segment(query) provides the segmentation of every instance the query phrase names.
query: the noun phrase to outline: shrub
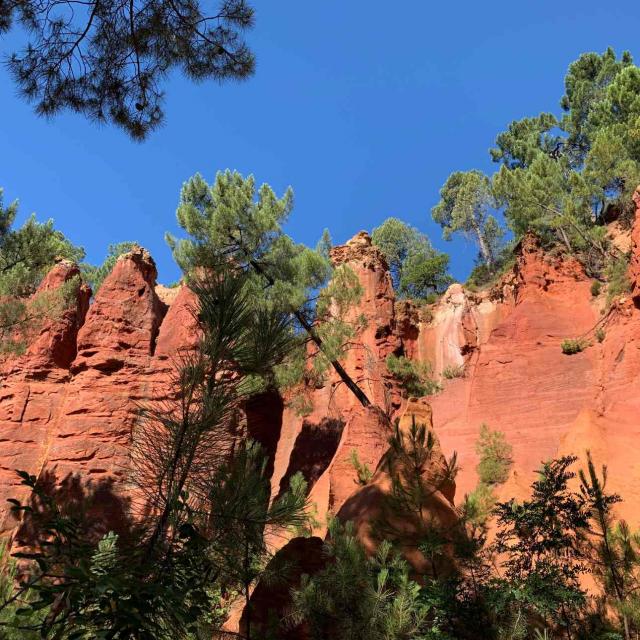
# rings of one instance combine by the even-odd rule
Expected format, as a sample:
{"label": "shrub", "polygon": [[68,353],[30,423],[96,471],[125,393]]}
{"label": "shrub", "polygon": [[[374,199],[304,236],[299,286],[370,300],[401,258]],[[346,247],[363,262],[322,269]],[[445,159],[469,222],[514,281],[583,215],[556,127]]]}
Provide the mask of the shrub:
{"label": "shrub", "polygon": [[601,343],[603,342],[606,336],[606,334],[603,328],[599,327],[595,332],[595,336],[598,342]]}
{"label": "shrub", "polygon": [[625,255],[609,263],[606,268],[606,274],[608,281],[607,304],[611,304],[615,298],[630,291],[631,285],[627,273],[629,258]]}
{"label": "shrub", "polygon": [[421,397],[428,395],[432,395],[440,391],[441,387],[436,381],[431,378],[432,372],[431,366],[427,363],[415,362],[404,356],[397,356],[391,353],[386,360],[386,364],[389,371],[400,383],[409,396]]}
{"label": "shrub", "polygon": [[360,461],[356,450],[352,448],[350,455],[350,461],[357,474],[357,482],[360,486],[364,486],[368,484],[372,477],[373,473],[367,464]]}
{"label": "shrub", "polygon": [[480,435],[476,447],[476,451],[480,459],[477,468],[479,479],[481,484],[490,485],[503,484],[507,479],[512,463],[512,446],[507,442],[503,432],[491,430],[486,424],[482,424],[480,430]]}
{"label": "shrub", "polygon": [[575,339],[565,339],[561,344],[562,352],[567,355],[572,355],[583,351],[589,344],[585,339],[581,338]]}
{"label": "shrub", "polygon": [[591,285],[591,296],[596,297],[600,294],[601,290],[601,282],[597,280],[594,280]]}
{"label": "shrub", "polygon": [[11,601],[15,593],[15,588],[17,577],[17,562],[10,556],[7,541],[3,539],[0,543],[0,604],[2,608],[0,612],[0,637],[4,640],[37,640],[41,635],[35,630],[27,630],[31,626],[36,627],[49,612],[49,607],[39,611],[19,611],[36,599],[34,593],[28,589],[21,598]]}
{"label": "shrub", "polygon": [[447,365],[443,370],[442,374],[445,379],[451,379],[464,377],[465,369],[464,365]]}

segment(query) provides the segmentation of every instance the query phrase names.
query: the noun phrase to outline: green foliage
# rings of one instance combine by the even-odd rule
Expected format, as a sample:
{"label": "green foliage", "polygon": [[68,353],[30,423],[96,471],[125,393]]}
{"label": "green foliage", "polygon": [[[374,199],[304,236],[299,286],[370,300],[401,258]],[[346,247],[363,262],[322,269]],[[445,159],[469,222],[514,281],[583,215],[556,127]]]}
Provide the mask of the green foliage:
{"label": "green foliage", "polygon": [[77,262],[84,258],[84,249],[75,246],[59,231],[54,228],[52,219],[40,224],[33,215],[18,229],[12,229],[18,209],[17,201],[4,208],[1,188],[0,190],[0,296],[26,297],[34,293],[41,280],[55,263],[57,257]]}
{"label": "green foliage", "polygon": [[551,153],[560,141],[560,137],[549,133],[559,125],[558,120],[552,113],[543,113],[536,117],[528,117],[518,121],[511,122],[507,131],[499,134],[496,139],[496,148],[489,149],[493,161],[504,164],[508,169],[525,168],[531,165],[533,161],[541,152],[545,154]]}
{"label": "green foliage", "polygon": [[0,541],[0,637],[4,640],[38,640],[37,628],[47,614],[47,609],[36,611],[28,609],[25,611],[24,602],[30,603],[34,596],[30,589],[26,588],[19,599],[14,599],[16,582],[18,578],[17,561],[10,556],[7,545],[7,541]]}
{"label": "green foliage", "polygon": [[163,121],[163,82],[172,71],[179,70],[192,80],[240,80],[253,74],[255,60],[242,35],[253,26],[255,10],[244,0],[220,0],[216,12],[209,2],[191,1],[185,4],[155,0],[144,2],[133,0],[125,4],[105,3],[94,0],[82,2],[82,12],[75,2],[58,2],[54,0],[22,0],[3,5],[0,23],[0,36],[19,21],[18,34],[28,34],[30,41],[9,57],[8,65],[20,92],[29,101],[35,103],[36,114],[49,117],[65,109],[80,113],[92,120],[113,123],[123,128],[135,139],[142,139]]}
{"label": "green foliage", "polygon": [[587,454],[587,470],[581,470],[579,474],[581,492],[592,523],[589,545],[596,555],[591,557],[593,572],[602,584],[606,596],[611,600],[621,619],[626,640],[631,638],[631,632],[640,630],[640,598],[637,594],[640,583],[640,534],[632,532],[625,521],[615,521],[613,507],[622,500],[619,495],[606,493],[607,467],[603,466],[599,476],[589,451]]}
{"label": "green foliage", "polygon": [[389,371],[400,383],[402,387],[410,397],[421,397],[438,393],[441,389],[440,385],[431,377],[432,370],[429,364],[424,362],[416,362],[404,356],[397,356],[391,353],[386,360],[386,365]]}
{"label": "green foliage", "polygon": [[502,484],[507,480],[513,463],[512,454],[512,446],[507,442],[504,433],[490,429],[485,423],[480,426],[480,434],[475,446],[479,461],[476,469],[478,476],[478,483],[476,487],[465,499],[463,511],[464,519],[473,526],[484,530],[494,507],[496,500],[494,490],[497,485]]}
{"label": "green foliage", "polygon": [[468,288],[472,290],[480,290],[491,286],[498,282],[501,276],[514,267],[515,261],[514,248],[515,246],[513,242],[508,242],[503,244],[496,258],[495,264],[491,269],[481,260],[477,260],[475,265],[465,285]]}
{"label": "green foliage", "polygon": [[623,256],[610,262],[607,267],[605,274],[608,280],[607,295],[607,304],[611,304],[615,299],[627,293],[631,290],[631,283],[628,276],[628,266],[629,260],[628,256]]}
{"label": "green foliage", "polygon": [[331,366],[363,405],[370,406],[370,401],[339,363],[338,358],[359,324],[344,316],[352,304],[359,299],[362,289],[356,277],[345,264],[332,273],[328,260],[318,252],[296,243],[284,233],[282,228],[292,209],[294,197],[290,188],[280,199],[266,183],[257,190],[253,176],[245,178],[237,172],[226,171],[217,175],[214,184],[209,186],[198,173],[183,185],[177,214],[178,222],[190,237],[179,240],[168,234],[166,238],[178,263],[188,279],[200,271],[215,272],[229,265],[245,275],[255,310],[267,309],[291,315],[296,323],[291,327],[298,338],[298,349],[291,352],[291,366],[284,365],[274,380],[281,384],[298,384],[304,381],[303,354],[307,349],[302,333],[306,333],[318,351],[318,357],[313,359],[317,375],[324,374],[319,369]]}
{"label": "green foliage", "polygon": [[594,280],[591,285],[590,290],[592,296],[595,297],[599,296],[601,291],[601,282],[598,280]]}
{"label": "green foliage", "polygon": [[218,173],[214,185],[208,185],[198,173],[183,185],[177,215],[178,223],[190,237],[179,240],[167,233],[167,240],[180,267],[189,276],[196,267],[219,267],[222,260],[236,260],[239,266],[247,266],[253,260],[268,269],[268,274],[251,273],[250,283],[254,288],[259,304],[265,301],[275,308],[288,310],[301,308],[306,304],[309,290],[315,290],[325,285],[331,273],[329,262],[316,252],[292,241],[282,230],[282,226],[287,220],[293,206],[293,193],[289,188],[280,199],[266,183],[257,189],[252,175],[245,179],[237,172]]}
{"label": "green foliage", "polygon": [[442,374],[445,379],[452,379],[464,377],[465,373],[465,368],[464,363],[460,365],[447,365],[443,370]]}
{"label": "green foliage", "polygon": [[372,243],[380,248],[388,263],[395,291],[401,296],[423,299],[432,294],[442,292],[453,280],[447,273],[449,257],[433,248],[427,236],[416,229],[396,218],[390,217],[372,231]]}
{"label": "green foliage", "polygon": [[632,64],[631,55],[627,52],[623,53],[622,59],[618,61],[613,50],[609,47],[604,54],[586,53],[570,65],[565,81],[565,93],[561,101],[561,106],[565,114],[563,118],[563,129],[568,132],[571,146],[584,154],[588,151],[593,134],[593,129],[591,125],[591,115],[595,106],[603,100],[612,81],[624,68]]}
{"label": "green foliage", "polygon": [[493,192],[516,236],[520,237],[529,229],[534,230],[547,245],[560,244],[567,250],[579,254],[591,272],[600,273],[612,254],[602,232],[593,227],[603,223],[607,212],[614,210],[621,214],[631,206],[630,195],[640,179],[640,154],[635,139],[639,112],[635,93],[639,72],[626,52],[618,62],[613,51],[609,49],[602,55],[587,52],[571,65],[565,80],[565,94],[561,102],[564,115],[557,125],[553,116],[548,114],[511,123],[508,132],[498,135],[498,148],[492,151],[493,159],[504,164],[493,179]]}
{"label": "green foliage", "polygon": [[449,460],[444,460],[432,430],[423,424],[418,424],[413,416],[410,428],[402,431],[397,420],[394,433],[389,441],[390,447],[382,463],[391,480],[391,490],[383,501],[380,515],[376,520],[374,529],[380,540],[390,541],[400,550],[416,546],[428,562],[432,577],[438,578],[439,568],[445,556],[445,549],[451,541],[449,535],[429,513],[429,507],[434,495],[453,484],[457,471],[457,457],[455,452]]}
{"label": "green foliage", "polygon": [[538,481],[532,483],[532,497],[520,504],[514,500],[497,504],[496,511],[499,527],[494,546],[496,552],[503,558],[502,565],[503,577],[492,580],[490,598],[503,627],[511,628],[514,612],[524,621],[524,629],[530,625],[539,628],[550,627],[553,622],[560,625],[570,637],[577,622],[578,613],[585,601],[585,594],[580,585],[580,577],[587,569],[580,561],[580,545],[589,528],[589,514],[580,496],[569,489],[569,483],[575,475],[568,469],[577,458],[568,456],[542,464]]}
{"label": "green foliage", "polygon": [[496,145],[490,152],[493,160],[502,165],[491,178],[478,171],[452,173],[441,193],[441,200],[432,212],[434,219],[444,226],[445,237],[458,230],[473,234],[480,244],[482,262],[488,269],[475,272],[470,283],[476,287],[488,282],[496,269],[493,263],[502,234],[496,221],[488,212],[492,207],[501,211],[518,241],[529,231],[535,232],[545,248],[556,248],[578,256],[591,276],[601,277],[620,257],[617,249],[611,245],[604,224],[614,216],[627,221],[634,211],[631,196],[640,178],[640,71],[626,52],[619,61],[609,48],[604,54],[586,53],[571,65],[565,79],[565,94],[561,101],[562,117],[547,113],[511,122],[506,130],[497,136]]}
{"label": "green foliage", "polygon": [[503,432],[491,430],[486,424],[481,424],[479,439],[476,444],[476,452],[479,457],[479,461],[477,469],[479,479],[481,483],[488,485],[502,484],[507,480],[510,469],[513,463],[512,452],[512,447],[507,441]]}
{"label": "green foliage", "polygon": [[316,246],[316,252],[328,261],[329,261],[330,257],[330,252],[333,246],[332,239],[328,228],[324,228],[322,235]]}
{"label": "green foliage", "polygon": [[330,637],[334,640],[403,640],[423,638],[419,633],[428,611],[419,603],[420,586],[409,578],[409,566],[392,552],[389,543],[382,543],[374,556],[369,557],[354,535],[352,525],[348,524],[344,527],[333,520],[325,546],[327,563],[324,569],[312,576],[304,576],[300,587],[293,591],[294,614],[293,622],[307,622],[311,640],[323,640]]}
{"label": "green foliage", "polygon": [[601,343],[603,342],[606,336],[605,330],[601,327],[598,327],[595,332],[595,336],[598,342]]}
{"label": "green foliage", "polygon": [[109,245],[107,255],[103,263],[97,266],[84,263],[81,267],[82,273],[85,279],[92,289],[94,295],[96,294],[105,279],[111,272],[119,256],[131,251],[134,247],[138,246],[135,242],[127,241]]}
{"label": "green foliage", "polygon": [[373,476],[373,473],[367,464],[361,462],[355,449],[352,449],[350,455],[350,461],[357,474],[357,481],[359,485],[364,486],[368,484]]}
{"label": "green foliage", "polygon": [[481,260],[490,271],[494,271],[496,259],[504,233],[496,219],[488,212],[494,203],[489,179],[479,171],[474,170],[466,172],[456,172],[450,175],[440,192],[440,201],[432,210],[433,220],[442,226],[444,239],[449,239],[455,233],[460,233],[473,238],[479,247]]}
{"label": "green foliage", "polygon": [[4,206],[0,188],[0,300],[0,352],[19,353],[23,351],[30,338],[37,333],[45,320],[57,318],[68,306],[76,292],[79,283],[75,280],[66,284],[58,292],[43,292],[36,298],[32,298],[42,279],[58,259],[64,258],[76,262],[84,258],[84,249],[75,246],[59,231],[54,229],[52,220],[42,223],[37,222],[33,215],[18,229],[12,229],[18,209],[17,202]]}
{"label": "green foliage", "polygon": [[581,352],[589,346],[589,342],[583,338],[577,338],[575,339],[566,339],[562,341],[561,346],[562,352],[567,355],[573,355]]}

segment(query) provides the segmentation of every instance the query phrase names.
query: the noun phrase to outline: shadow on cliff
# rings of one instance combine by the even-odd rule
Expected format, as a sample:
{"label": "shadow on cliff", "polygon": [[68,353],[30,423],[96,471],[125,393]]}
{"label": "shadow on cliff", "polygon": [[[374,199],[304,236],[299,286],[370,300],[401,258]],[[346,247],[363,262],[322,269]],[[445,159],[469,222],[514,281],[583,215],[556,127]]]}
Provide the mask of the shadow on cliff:
{"label": "shadow on cliff", "polygon": [[331,463],[340,442],[345,423],[341,420],[332,418],[325,418],[316,424],[304,419],[301,431],[297,437],[290,458],[289,465],[280,483],[279,497],[288,489],[290,478],[300,471],[307,483],[309,491]]}
{"label": "shadow on cliff", "polygon": [[51,507],[47,500],[53,501],[63,516],[70,516],[80,525],[83,535],[88,540],[98,540],[111,531],[117,534],[124,543],[130,542],[142,533],[140,524],[135,523],[131,516],[131,499],[116,491],[113,478],[106,478],[93,481],[84,479],[78,474],[68,474],[63,479],[58,478],[55,469],[44,470],[36,482],[40,495],[34,491],[21,502],[31,510],[22,512],[14,537],[16,543],[21,546],[34,547],[40,543],[52,515]]}
{"label": "shadow on cliff", "polygon": [[[299,587],[303,575],[312,576],[326,566],[326,557],[323,551],[323,539],[313,536],[308,538],[294,538],[278,551],[267,567],[264,575],[276,574],[278,579],[260,580],[251,595],[251,628],[253,637],[270,637],[279,640],[300,640],[307,637],[303,626],[291,624],[291,590]],[[247,633],[247,610],[245,609],[240,619],[239,626],[241,635]],[[220,635],[215,640],[221,640],[226,636]]]}

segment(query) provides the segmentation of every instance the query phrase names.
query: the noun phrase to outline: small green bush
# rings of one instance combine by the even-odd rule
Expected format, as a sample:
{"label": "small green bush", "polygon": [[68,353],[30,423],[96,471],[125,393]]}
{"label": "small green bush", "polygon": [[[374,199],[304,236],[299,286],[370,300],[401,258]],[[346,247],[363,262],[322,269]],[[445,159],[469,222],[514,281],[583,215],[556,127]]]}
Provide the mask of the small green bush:
{"label": "small green bush", "polygon": [[447,365],[443,370],[442,374],[445,379],[451,379],[464,377],[465,369],[464,365]]}
{"label": "small green bush", "polygon": [[594,280],[591,285],[591,296],[596,297],[600,294],[601,290],[601,282],[597,280]]}
{"label": "small green bush", "polygon": [[561,344],[562,352],[567,355],[572,355],[583,351],[589,344],[585,339],[581,338],[575,339],[565,339]]}
{"label": "small green bush", "polygon": [[389,371],[400,383],[409,396],[420,397],[437,393],[441,390],[441,386],[432,378],[432,367],[427,363],[415,362],[404,356],[397,356],[391,353],[386,360],[386,364]]}
{"label": "small green bush", "polygon": [[502,484],[507,480],[512,463],[512,447],[507,441],[503,432],[491,430],[486,424],[482,424],[480,430],[480,435],[476,445],[476,451],[480,459],[477,468],[479,479],[481,484],[490,485]]}
{"label": "small green bush", "polygon": [[48,607],[38,611],[33,610],[27,611],[26,606],[36,598],[36,594],[29,590],[22,594],[22,597],[10,603],[8,602],[15,594],[15,588],[17,576],[17,570],[16,561],[11,557],[6,540],[2,540],[0,544],[0,605],[4,605],[0,613],[0,639],[5,640],[36,640],[42,636],[35,630],[31,631],[27,628],[31,626],[35,628],[49,612]]}
{"label": "small green bush", "polygon": [[604,341],[606,335],[604,330],[601,326],[595,331],[595,336],[598,342],[601,343]]}
{"label": "small green bush", "polygon": [[610,262],[606,269],[606,275],[608,280],[607,303],[609,306],[615,298],[629,292],[631,288],[631,283],[628,277],[627,273],[629,261],[629,257],[625,255],[618,259]]}
{"label": "small green bush", "polygon": [[372,477],[373,473],[367,464],[361,462],[355,449],[352,449],[350,455],[350,461],[357,474],[357,482],[360,486],[364,486],[368,484]]}

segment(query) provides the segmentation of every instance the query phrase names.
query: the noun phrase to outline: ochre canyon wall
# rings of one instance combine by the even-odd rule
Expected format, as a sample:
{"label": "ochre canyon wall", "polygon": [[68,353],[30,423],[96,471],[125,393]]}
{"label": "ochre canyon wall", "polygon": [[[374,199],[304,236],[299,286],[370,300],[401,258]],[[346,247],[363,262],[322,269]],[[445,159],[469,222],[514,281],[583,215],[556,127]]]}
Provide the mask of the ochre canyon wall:
{"label": "ochre canyon wall", "polygon": [[[445,523],[455,518],[454,499],[471,490],[477,481],[475,444],[482,423],[504,432],[514,451],[514,465],[509,480],[500,490],[503,496],[524,496],[540,461],[566,452],[582,456],[587,449],[609,466],[609,489],[624,495],[618,511],[636,527],[640,522],[640,459],[637,452],[640,429],[640,214],[629,237],[631,291],[606,307],[606,294],[591,296],[591,281],[576,261],[547,256],[532,236],[522,239],[515,267],[491,290],[476,294],[454,284],[434,307],[425,310],[395,299],[385,260],[364,231],[331,252],[334,263],[348,263],[360,278],[364,294],[353,316],[363,314],[368,323],[344,359],[344,366],[377,406],[406,420],[414,413],[435,430],[444,456],[457,452],[461,469],[454,486],[443,488],[434,501],[433,514]],[[14,471],[21,468],[63,489],[87,484],[102,491],[98,506],[113,520],[127,515],[129,490],[127,472],[129,451],[144,402],[167,398],[174,357],[198,343],[192,312],[194,297],[186,286],[174,291],[156,285],[156,267],[145,249],[137,249],[121,257],[91,302],[88,288],[80,287],[74,308],[45,326],[24,355],[3,361],[0,371],[0,531],[7,533],[16,525],[3,506],[7,497],[24,497]],[[335,375],[325,385],[312,391],[313,413],[301,419],[275,394],[259,396],[247,406],[244,420],[247,432],[262,443],[271,456],[272,495],[279,495],[294,472],[301,471],[308,481],[311,501],[316,505],[318,525],[309,545],[315,549],[326,532],[326,515],[339,513],[366,528],[366,514],[375,511],[379,495],[388,489],[388,480],[379,468],[367,493],[359,487],[350,456],[355,449],[361,461],[375,471],[387,449],[391,426],[380,409],[364,409]],[[444,388],[440,394],[407,405],[386,367],[385,359],[391,352],[431,363]],[[76,266],[60,261],[41,285],[42,290],[52,290],[79,273]],[[560,342],[583,335],[591,345],[576,355],[564,355]],[[464,376],[448,379],[441,375],[449,367],[462,367]],[[602,343],[595,338],[598,327],[605,333]],[[308,544],[292,539],[290,549]]]}

